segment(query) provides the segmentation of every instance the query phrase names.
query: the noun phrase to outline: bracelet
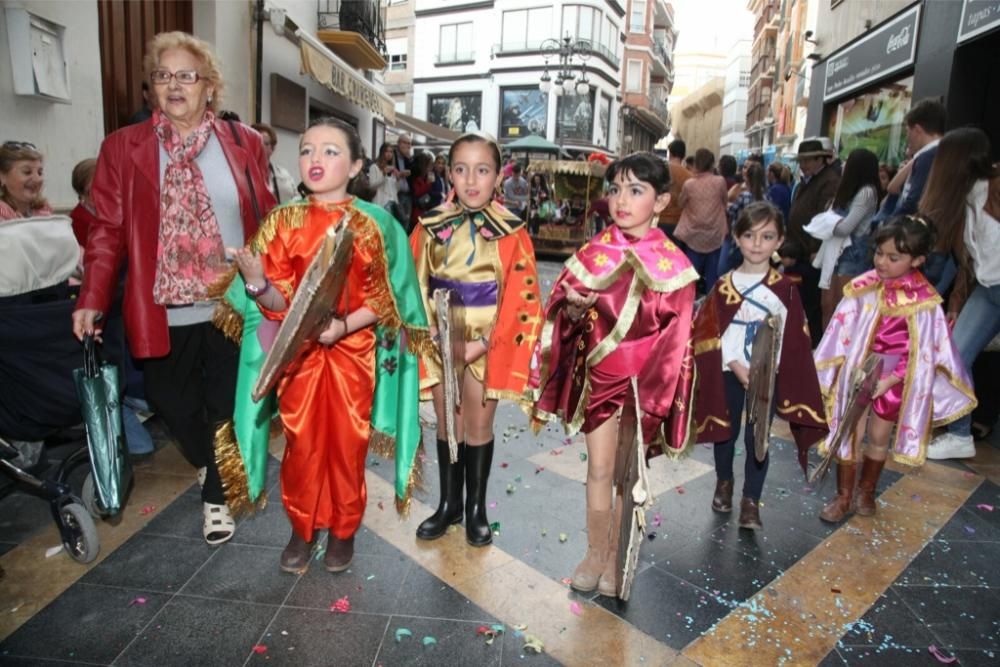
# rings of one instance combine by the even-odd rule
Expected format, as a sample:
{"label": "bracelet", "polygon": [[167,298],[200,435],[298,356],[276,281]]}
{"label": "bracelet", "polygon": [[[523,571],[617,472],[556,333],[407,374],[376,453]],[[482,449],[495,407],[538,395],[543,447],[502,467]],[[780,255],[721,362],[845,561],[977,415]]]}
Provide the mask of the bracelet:
{"label": "bracelet", "polygon": [[487,350],[489,347],[489,340],[487,336],[483,335],[481,335],[478,339],[478,340]]}
{"label": "bracelet", "polygon": [[270,281],[265,277],[263,286],[259,288],[255,287],[250,282],[245,282],[245,289],[246,293],[250,298],[255,300],[267,291],[271,285]]}

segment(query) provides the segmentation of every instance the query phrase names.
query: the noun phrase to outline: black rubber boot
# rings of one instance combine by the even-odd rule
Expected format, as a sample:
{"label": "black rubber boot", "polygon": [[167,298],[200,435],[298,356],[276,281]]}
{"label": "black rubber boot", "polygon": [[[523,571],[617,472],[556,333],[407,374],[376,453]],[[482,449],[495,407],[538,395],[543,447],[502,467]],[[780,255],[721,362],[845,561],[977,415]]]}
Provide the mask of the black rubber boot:
{"label": "black rubber boot", "polygon": [[492,534],[486,512],[486,497],[489,475],[493,457],[494,441],[489,442],[480,446],[467,446],[465,451],[466,489],[465,514],[467,542],[473,546],[484,546],[492,543]]}
{"label": "black rubber boot", "polygon": [[455,464],[450,463],[450,452],[447,440],[439,440],[437,442],[437,451],[440,480],[440,499],[437,511],[419,525],[415,535],[421,540],[434,540],[445,534],[449,526],[462,522],[464,510],[463,497],[465,471],[465,458],[466,444],[458,443],[458,458]]}

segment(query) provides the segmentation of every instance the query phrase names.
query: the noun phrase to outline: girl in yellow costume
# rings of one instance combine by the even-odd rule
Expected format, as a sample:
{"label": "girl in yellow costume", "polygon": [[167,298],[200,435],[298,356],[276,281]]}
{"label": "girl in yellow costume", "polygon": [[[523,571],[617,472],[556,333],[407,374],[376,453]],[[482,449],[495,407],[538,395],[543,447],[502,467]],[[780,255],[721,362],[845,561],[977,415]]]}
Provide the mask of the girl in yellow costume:
{"label": "girl in yellow costume", "polygon": [[451,464],[446,431],[440,357],[435,353],[422,356],[421,390],[430,390],[437,417],[437,447],[441,494],[438,510],[417,528],[417,537],[430,540],[442,536],[450,525],[466,520],[466,539],[471,546],[485,546],[493,540],[486,512],[486,490],[494,450],[493,425],[498,398],[524,401],[531,355],[541,322],[539,289],[533,247],[523,222],[492,199],[502,180],[500,151],[494,139],[483,133],[470,133],[458,138],[449,150],[450,175],[458,205],[450,201],[421,218],[410,239],[432,335],[438,330],[432,300],[434,289],[449,288],[460,297],[465,309],[466,370],[463,382],[461,411],[456,414],[456,436],[459,442],[457,463]]}
{"label": "girl in yellow costume", "polygon": [[287,443],[281,468],[282,500],[294,532],[280,559],[282,570],[302,573],[308,566],[316,529],[329,529],[324,566],[333,573],[347,569],[353,556],[353,541],[366,507],[365,464],[369,443],[395,445],[398,474],[401,462],[408,478],[419,437],[416,359],[406,349],[429,345],[426,321],[416,288],[415,274],[402,229],[381,208],[354,200],[347,193],[348,182],[363,168],[361,141],[352,126],[330,118],[318,121],[301,137],[299,170],[313,196],[276,209],[264,222],[251,248],[235,251],[236,261],[245,282],[245,289],[267,319],[281,320],[331,225],[347,224],[354,233],[352,256],[339,311],[347,315],[333,318],[316,343],[310,343],[277,386],[277,398]]}

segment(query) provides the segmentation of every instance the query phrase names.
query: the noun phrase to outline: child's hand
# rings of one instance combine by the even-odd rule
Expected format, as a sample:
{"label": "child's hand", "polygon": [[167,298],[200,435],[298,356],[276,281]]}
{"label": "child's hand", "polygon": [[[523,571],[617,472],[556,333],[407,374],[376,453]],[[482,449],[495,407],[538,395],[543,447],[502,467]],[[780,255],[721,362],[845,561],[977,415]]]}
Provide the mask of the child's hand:
{"label": "child's hand", "polygon": [[248,248],[242,247],[240,248],[226,248],[226,256],[232,257],[245,282],[253,284],[256,288],[263,285],[265,278],[262,262],[259,256],[255,254]]}
{"label": "child's hand", "polygon": [[894,375],[889,375],[880,379],[876,386],[875,390],[872,395],[873,400],[874,399],[878,398],[887,392],[891,388],[900,382],[900,378]]}
{"label": "child's hand", "polygon": [[567,304],[565,308],[567,316],[571,321],[575,322],[579,321],[583,314],[596,303],[598,296],[598,292],[592,292],[586,295],[579,293],[572,287],[568,285],[565,288],[565,292]]}
{"label": "child's hand", "polygon": [[318,338],[319,343],[326,346],[332,346],[345,336],[347,332],[347,322],[343,319],[333,318],[327,328],[322,332]]}
{"label": "child's hand", "polygon": [[733,361],[728,366],[745,389],[748,387],[749,381],[749,371],[748,367],[741,363]]}

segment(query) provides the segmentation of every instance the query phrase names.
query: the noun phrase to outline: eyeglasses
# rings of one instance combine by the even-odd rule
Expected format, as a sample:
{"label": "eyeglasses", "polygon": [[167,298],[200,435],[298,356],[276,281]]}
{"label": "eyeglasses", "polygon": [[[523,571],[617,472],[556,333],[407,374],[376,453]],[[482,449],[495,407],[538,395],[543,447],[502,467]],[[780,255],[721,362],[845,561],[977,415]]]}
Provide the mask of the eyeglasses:
{"label": "eyeglasses", "polygon": [[174,77],[178,83],[186,85],[192,85],[198,82],[202,78],[196,70],[180,70],[176,72],[171,72],[164,69],[159,69],[151,72],[150,77],[152,82],[157,85],[161,85],[168,84]]}
{"label": "eyeglasses", "polygon": [[3,148],[15,150],[24,149],[37,150],[37,148],[34,144],[29,142],[9,141],[5,141],[3,144]]}

